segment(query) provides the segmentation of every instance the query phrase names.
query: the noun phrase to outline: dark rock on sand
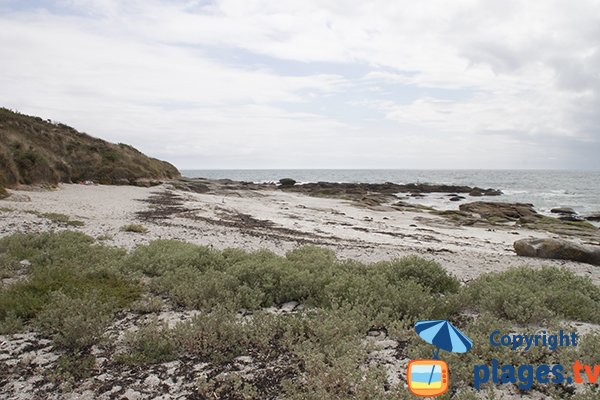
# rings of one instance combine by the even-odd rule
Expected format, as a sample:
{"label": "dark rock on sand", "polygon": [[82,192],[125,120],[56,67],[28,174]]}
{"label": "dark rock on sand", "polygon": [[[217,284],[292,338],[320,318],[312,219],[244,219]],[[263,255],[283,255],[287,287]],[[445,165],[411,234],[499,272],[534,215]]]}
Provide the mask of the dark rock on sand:
{"label": "dark rock on sand", "polygon": [[293,179],[289,178],[283,178],[279,180],[280,185],[283,186],[294,186],[296,183],[297,182]]}
{"label": "dark rock on sand", "polygon": [[533,204],[517,203],[487,202],[478,201],[459,205],[460,211],[478,214],[483,218],[510,221],[516,221],[524,217],[533,217],[539,214],[533,209]]}
{"label": "dark rock on sand", "polygon": [[557,207],[559,208],[555,208],[551,209],[551,213],[558,214],[576,214],[576,213],[572,208],[564,207]]}
{"label": "dark rock on sand", "polygon": [[581,245],[560,239],[550,239],[523,239],[519,240],[514,243],[514,249],[519,256],[533,257],[551,259],[561,259],[582,262],[594,265],[600,265],[600,246],[587,246]]}

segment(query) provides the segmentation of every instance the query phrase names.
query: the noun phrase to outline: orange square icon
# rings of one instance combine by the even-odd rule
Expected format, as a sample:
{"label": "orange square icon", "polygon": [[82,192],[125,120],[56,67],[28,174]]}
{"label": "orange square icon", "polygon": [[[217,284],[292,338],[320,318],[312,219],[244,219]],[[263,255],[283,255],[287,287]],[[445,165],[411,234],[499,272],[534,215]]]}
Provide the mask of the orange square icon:
{"label": "orange square icon", "polygon": [[407,382],[409,390],[415,395],[419,396],[428,397],[438,396],[444,393],[448,390],[449,382],[449,376],[447,363],[441,360],[431,360],[413,360],[409,362],[407,372]]}

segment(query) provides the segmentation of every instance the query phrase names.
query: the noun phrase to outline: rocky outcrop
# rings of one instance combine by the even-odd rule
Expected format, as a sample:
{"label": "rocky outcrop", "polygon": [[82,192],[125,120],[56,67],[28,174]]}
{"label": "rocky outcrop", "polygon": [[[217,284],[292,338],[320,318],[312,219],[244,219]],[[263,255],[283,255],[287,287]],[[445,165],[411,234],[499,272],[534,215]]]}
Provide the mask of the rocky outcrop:
{"label": "rocky outcrop", "polygon": [[591,221],[600,222],[600,213],[594,213],[596,214],[591,214],[585,217],[586,220]]}
{"label": "rocky outcrop", "polygon": [[565,215],[569,215],[576,214],[576,213],[572,208],[566,207],[557,207],[559,208],[555,208],[551,209],[551,213]]}
{"label": "rocky outcrop", "polygon": [[600,246],[586,246],[560,239],[555,239],[549,238],[547,239],[522,239],[514,242],[514,249],[519,256],[543,258],[548,259],[558,259],[576,261],[596,265],[600,265]]}
{"label": "rocky outcrop", "polygon": [[279,180],[279,184],[282,186],[286,187],[293,186],[297,183],[296,182],[294,179],[288,178],[283,178]]}
{"label": "rocky outcrop", "polygon": [[533,204],[519,203],[487,202],[479,201],[459,205],[459,210],[465,212],[477,214],[482,218],[499,222],[503,220],[506,221],[516,221],[524,217],[533,217],[539,214],[533,209]]}
{"label": "rocky outcrop", "polygon": [[[415,198],[424,197],[424,194],[431,193],[447,193],[455,195],[476,192],[483,196],[489,196],[501,194],[501,191],[494,189],[483,189],[457,185],[429,184],[414,183],[408,184],[398,184],[389,182],[383,183],[347,183],[325,182],[317,182],[298,185],[281,185],[277,188],[284,190],[298,192],[317,197],[330,197],[359,201],[368,195],[372,198],[377,197],[379,204],[396,199],[395,195],[399,193],[405,193],[409,196]],[[456,198],[454,201],[461,200]]]}
{"label": "rocky outcrop", "polygon": [[482,196],[498,196],[502,194],[503,194],[502,191],[495,189],[487,188],[489,189],[484,189],[476,187],[469,191],[469,195],[477,197]]}

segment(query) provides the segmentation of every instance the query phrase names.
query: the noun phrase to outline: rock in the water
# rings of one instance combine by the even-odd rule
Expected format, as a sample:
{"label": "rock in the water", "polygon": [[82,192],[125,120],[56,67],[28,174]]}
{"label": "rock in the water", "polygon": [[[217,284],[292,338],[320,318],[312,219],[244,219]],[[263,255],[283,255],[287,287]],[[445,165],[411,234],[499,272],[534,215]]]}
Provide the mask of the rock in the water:
{"label": "rock in the water", "polygon": [[294,186],[296,183],[297,182],[293,179],[289,178],[283,178],[279,180],[280,185],[283,186],[287,187],[290,186]]}
{"label": "rock in the water", "polygon": [[534,257],[550,259],[561,259],[582,262],[594,265],[600,265],[600,246],[587,246],[581,245],[564,240],[548,238],[549,239],[522,239],[514,242],[514,249],[519,256]]}
{"label": "rock in the water", "polygon": [[573,214],[577,214],[576,213],[572,208],[566,207],[557,207],[559,208],[555,208],[551,209],[551,213],[567,215]]}
{"label": "rock in the water", "polygon": [[490,188],[486,189],[475,187],[469,193],[470,196],[478,196],[476,197],[483,196],[498,196],[503,194],[503,192],[499,190]]}
{"label": "rock in the water", "polygon": [[557,218],[560,219],[558,220],[573,222],[581,222],[586,220],[582,217],[574,214],[564,214]]}
{"label": "rock in the water", "polygon": [[594,213],[596,214],[592,214],[585,217],[588,221],[593,221],[600,222],[600,213]]}
{"label": "rock in the water", "polygon": [[460,201],[465,199],[465,197],[461,196],[454,196],[449,199],[451,201]]}

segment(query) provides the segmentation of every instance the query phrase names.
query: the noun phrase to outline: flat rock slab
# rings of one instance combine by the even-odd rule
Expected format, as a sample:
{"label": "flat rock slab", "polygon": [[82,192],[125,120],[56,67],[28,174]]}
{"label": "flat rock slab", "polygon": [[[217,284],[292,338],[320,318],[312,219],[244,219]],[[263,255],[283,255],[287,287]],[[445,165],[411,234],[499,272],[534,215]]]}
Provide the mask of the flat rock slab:
{"label": "flat rock slab", "polygon": [[519,256],[533,257],[551,259],[560,259],[581,262],[600,266],[600,246],[586,246],[560,239],[554,239],[549,238],[545,239],[522,239],[514,242],[514,249]]}

